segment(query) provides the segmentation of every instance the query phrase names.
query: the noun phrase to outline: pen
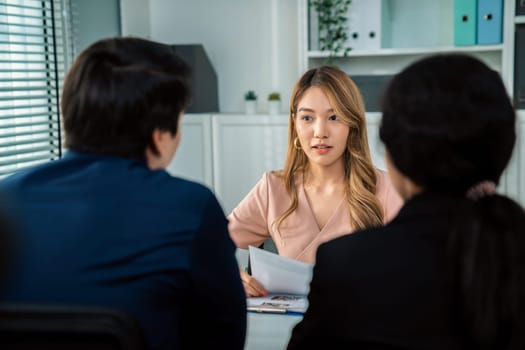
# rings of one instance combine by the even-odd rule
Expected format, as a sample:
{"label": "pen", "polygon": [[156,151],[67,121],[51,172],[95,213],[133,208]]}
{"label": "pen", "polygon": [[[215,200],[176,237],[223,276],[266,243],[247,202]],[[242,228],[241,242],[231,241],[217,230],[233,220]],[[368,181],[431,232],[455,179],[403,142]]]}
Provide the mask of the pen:
{"label": "pen", "polygon": [[283,308],[267,307],[255,306],[251,306],[247,307],[248,312],[249,311],[253,311],[261,313],[267,312],[268,313],[286,313],[287,311],[287,309]]}

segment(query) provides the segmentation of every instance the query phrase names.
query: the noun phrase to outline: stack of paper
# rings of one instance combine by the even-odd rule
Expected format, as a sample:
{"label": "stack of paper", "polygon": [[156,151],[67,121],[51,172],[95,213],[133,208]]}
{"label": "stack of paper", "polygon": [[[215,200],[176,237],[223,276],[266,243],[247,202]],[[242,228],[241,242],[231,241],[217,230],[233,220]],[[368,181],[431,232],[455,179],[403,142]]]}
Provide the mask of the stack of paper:
{"label": "stack of paper", "polygon": [[313,265],[301,262],[250,246],[249,251],[252,276],[260,282],[268,291],[269,295],[265,297],[260,297],[248,298],[247,302],[248,310],[262,312],[276,312],[280,313],[291,312],[305,312],[307,307],[307,296],[310,282],[312,277]]}

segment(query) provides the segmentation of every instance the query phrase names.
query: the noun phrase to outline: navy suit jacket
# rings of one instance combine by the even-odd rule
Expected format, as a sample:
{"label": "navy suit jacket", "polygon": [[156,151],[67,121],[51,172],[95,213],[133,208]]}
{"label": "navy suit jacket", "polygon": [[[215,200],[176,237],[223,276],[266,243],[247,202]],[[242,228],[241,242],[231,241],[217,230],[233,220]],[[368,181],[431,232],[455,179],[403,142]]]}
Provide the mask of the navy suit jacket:
{"label": "navy suit jacket", "polygon": [[246,327],[245,297],[235,256],[235,247],[228,234],[226,218],[214,195],[202,185],[171,176],[165,171],[150,171],[143,162],[116,157],[74,152],[70,151],[63,158],[14,175],[0,182],[0,188],[6,192],[18,220],[18,231],[15,237],[15,261],[11,278],[5,286],[2,299],[9,302],[75,304],[108,306],[118,308],[134,316],[142,325],[151,349],[217,348],[222,349],[243,349]]}
{"label": "navy suit jacket", "polygon": [[451,220],[461,212],[462,200],[426,193],[414,197],[402,207],[396,218],[385,226],[361,231],[332,240],[319,247],[309,294],[309,307],[302,321],[294,328],[288,349],[462,349],[467,348],[459,315],[458,299],[453,280],[450,276],[450,268],[447,247]]}

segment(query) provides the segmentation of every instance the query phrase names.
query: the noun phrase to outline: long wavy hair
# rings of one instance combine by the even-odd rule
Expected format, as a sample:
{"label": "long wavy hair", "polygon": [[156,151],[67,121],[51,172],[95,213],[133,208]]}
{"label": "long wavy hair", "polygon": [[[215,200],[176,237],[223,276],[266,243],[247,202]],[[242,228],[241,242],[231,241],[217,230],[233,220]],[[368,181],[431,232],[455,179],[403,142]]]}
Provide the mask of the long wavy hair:
{"label": "long wavy hair", "polygon": [[346,73],[336,67],[328,66],[309,69],[298,81],[293,90],[290,103],[287,156],[284,169],[276,174],[282,177],[287,191],[291,198],[290,207],[274,221],[278,232],[282,222],[298,208],[298,197],[295,182],[297,175],[304,175],[309,166],[309,160],[303,150],[293,146],[297,135],[295,124],[298,104],[308,89],[313,86],[319,87],[327,96],[330,104],[341,122],[349,127],[349,132],[346,149],[343,155],[345,176],[345,196],[349,208],[350,224],[349,231],[382,225],[384,213],[381,205],[375,194],[377,177],[371,159],[367,135],[364,103],[361,95],[356,85]]}

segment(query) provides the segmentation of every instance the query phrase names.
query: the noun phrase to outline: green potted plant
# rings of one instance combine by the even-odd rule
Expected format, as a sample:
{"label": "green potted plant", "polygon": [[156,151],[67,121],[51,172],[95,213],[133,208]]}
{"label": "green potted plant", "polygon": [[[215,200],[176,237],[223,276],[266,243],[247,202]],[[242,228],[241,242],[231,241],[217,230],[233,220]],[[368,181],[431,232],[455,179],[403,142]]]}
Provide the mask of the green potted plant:
{"label": "green potted plant", "polygon": [[276,115],[280,113],[281,107],[281,98],[280,93],[276,92],[271,92],[268,96],[268,102],[269,114],[274,115]]}
{"label": "green potted plant", "polygon": [[256,91],[250,90],[246,92],[244,96],[246,113],[249,114],[255,114],[256,112],[256,108],[257,96],[255,92]]}
{"label": "green potted plant", "polygon": [[329,56],[328,61],[331,62],[333,58],[339,54],[346,57],[351,48],[347,45],[348,35],[348,17],[347,19],[348,8],[351,3],[351,0],[309,0],[309,6],[313,7],[318,15],[319,43],[321,51],[329,51]]}

